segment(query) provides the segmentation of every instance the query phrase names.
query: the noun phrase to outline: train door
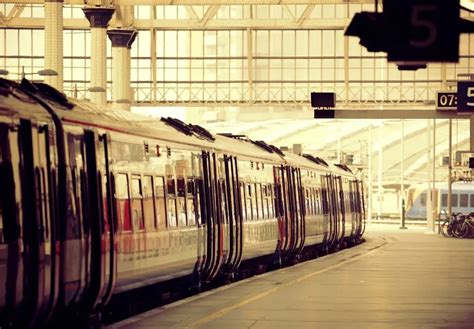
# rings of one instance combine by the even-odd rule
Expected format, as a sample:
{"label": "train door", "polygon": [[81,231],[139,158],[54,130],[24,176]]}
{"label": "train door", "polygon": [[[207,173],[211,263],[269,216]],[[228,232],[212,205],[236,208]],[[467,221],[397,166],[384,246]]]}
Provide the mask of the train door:
{"label": "train door", "polygon": [[232,156],[224,156],[225,186],[225,204],[226,218],[228,219],[229,231],[229,252],[226,263],[224,264],[226,273],[233,273],[240,263],[242,257],[243,237],[243,221],[242,217],[241,196],[239,182],[237,163],[237,158]]}
{"label": "train door", "polygon": [[21,204],[21,190],[17,184],[20,180],[19,173],[19,151],[17,146],[18,130],[16,126],[9,126],[5,124],[0,124],[0,261],[0,298],[0,318],[5,323],[0,323],[0,327],[5,326],[13,321],[18,314],[18,309],[23,300],[23,287],[24,259],[20,256],[24,251],[20,238],[22,225],[21,218],[22,214],[19,208]]}
{"label": "train door", "polygon": [[352,181],[350,180],[348,185],[349,205],[349,213],[348,217],[350,218],[351,222],[351,237],[354,237],[357,233],[358,226],[359,220],[358,212],[356,210],[355,196],[356,191],[357,181]]}
{"label": "train door", "polygon": [[56,169],[58,164],[56,154],[56,142],[50,143],[55,140],[55,132],[48,125],[44,124],[38,128],[38,137],[37,142],[39,166],[36,170],[35,175],[38,182],[38,190],[40,214],[40,221],[44,224],[40,226],[40,237],[44,242],[44,258],[45,280],[44,307],[42,311],[43,317],[40,321],[46,322],[52,314],[58,298],[59,292],[59,283],[60,277],[59,270],[60,244],[59,240],[57,207],[56,184]]}
{"label": "train door", "polygon": [[364,233],[365,231],[365,221],[366,217],[365,206],[365,201],[364,190],[363,181],[359,180],[358,179],[357,190],[357,199],[358,211],[361,217],[359,235],[360,238]]}
{"label": "train door", "polygon": [[116,262],[114,250],[114,237],[115,225],[111,190],[110,171],[108,166],[109,162],[109,140],[106,134],[99,136],[95,131],[85,130],[84,135],[85,150],[86,154],[87,184],[88,195],[82,197],[88,198],[88,207],[86,215],[89,219],[91,260],[90,263],[90,277],[89,284],[85,293],[84,302],[85,311],[93,310],[101,304],[103,305],[110,296],[116,273]]}
{"label": "train door", "polygon": [[55,248],[51,248],[51,240],[54,230],[53,211],[50,201],[50,186],[49,181],[51,168],[49,158],[49,134],[46,126],[38,127],[36,123],[22,119],[20,122],[18,139],[19,143],[20,159],[21,212],[23,216],[22,223],[24,273],[29,273],[24,277],[23,300],[23,307],[20,321],[25,325],[33,323],[50,312],[55,303],[55,291],[56,283],[52,281],[56,272],[52,265],[57,266]]}
{"label": "train door", "polygon": [[[286,208],[286,197],[284,187],[284,173],[283,166],[277,167],[273,167],[274,181],[274,193],[275,215],[277,219],[278,223],[279,236],[276,248],[277,255],[281,255],[282,252],[286,252],[288,245],[288,218]],[[281,259],[278,260],[281,262]]]}
{"label": "train door", "polygon": [[206,255],[201,268],[201,279],[204,281],[210,281],[215,277],[219,269],[224,256],[224,239],[219,197],[217,165],[215,152],[214,154],[203,150],[202,155],[203,174],[201,200],[202,210],[201,208],[202,220],[206,227]]}
{"label": "train door", "polygon": [[80,299],[89,282],[90,274],[90,219],[88,215],[89,204],[88,195],[86,156],[83,132],[79,130],[78,132],[68,131],[64,135],[67,152],[66,156],[68,165],[66,169],[59,173],[58,177],[62,182],[57,186],[64,185],[67,192],[59,193],[58,197],[65,208],[59,224],[62,246],[62,282],[61,303],[67,306],[79,302]]}
{"label": "train door", "polygon": [[294,213],[293,204],[291,200],[291,192],[289,168],[282,165],[279,169],[280,186],[281,204],[282,223],[279,225],[280,231],[280,236],[283,237],[283,242],[281,246],[281,251],[283,255],[283,258],[288,258],[292,253],[295,247],[294,217]]}
{"label": "train door", "polygon": [[322,228],[322,232],[324,233],[323,241],[323,245],[327,245],[329,240],[331,223],[329,214],[328,209],[328,205],[327,184],[327,180],[325,175],[321,175],[320,178],[321,183],[319,192],[320,204],[320,209],[323,220]]}
{"label": "train door", "polygon": [[294,238],[293,239],[294,244],[292,248],[297,255],[302,249],[304,245],[305,237],[305,227],[303,209],[304,209],[302,192],[301,179],[301,174],[300,169],[288,167],[288,176],[289,190],[292,213],[292,230]]}
{"label": "train door", "polygon": [[338,238],[337,236],[338,241],[342,241],[345,235],[346,225],[346,219],[345,198],[344,191],[343,180],[341,176],[336,176],[335,178],[335,182],[336,196],[339,220],[339,227]]}
{"label": "train door", "polygon": [[330,174],[326,174],[323,178],[323,186],[325,187],[327,204],[327,208],[329,219],[329,227],[328,246],[332,248],[335,242],[336,242],[339,228],[338,227],[338,219],[337,204],[335,194],[335,190],[334,177]]}

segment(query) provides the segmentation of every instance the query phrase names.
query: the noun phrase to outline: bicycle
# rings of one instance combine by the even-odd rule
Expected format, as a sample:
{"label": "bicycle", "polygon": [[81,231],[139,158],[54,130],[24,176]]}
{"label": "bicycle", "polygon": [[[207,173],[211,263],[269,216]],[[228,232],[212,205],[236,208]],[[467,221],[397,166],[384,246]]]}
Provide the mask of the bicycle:
{"label": "bicycle", "polygon": [[443,236],[448,237],[452,237],[461,238],[464,236],[465,232],[460,230],[462,226],[465,221],[466,216],[460,213],[452,213],[451,217],[446,217],[445,221],[441,224],[440,231]]}
{"label": "bicycle", "polygon": [[473,238],[474,236],[474,213],[470,213],[469,215],[465,216],[464,217],[462,222],[458,224],[458,228],[457,232],[460,238]]}

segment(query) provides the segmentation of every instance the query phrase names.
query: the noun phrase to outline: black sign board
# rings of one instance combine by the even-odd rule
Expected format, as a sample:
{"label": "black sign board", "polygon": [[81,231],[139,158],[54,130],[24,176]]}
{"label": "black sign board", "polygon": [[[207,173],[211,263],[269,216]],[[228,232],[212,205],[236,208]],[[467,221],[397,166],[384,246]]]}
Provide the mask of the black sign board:
{"label": "black sign board", "polygon": [[314,108],[333,108],[335,107],[336,99],[335,93],[331,92],[311,92],[311,106]]}
{"label": "black sign board", "polygon": [[383,0],[383,14],[387,30],[387,37],[390,41],[390,45],[388,51],[388,61],[394,61],[448,62],[457,62],[459,57],[459,29],[458,25],[460,14],[459,0]]}
{"label": "black sign board", "polygon": [[440,91],[442,92],[437,92],[436,107],[437,110],[457,110],[457,94],[456,92]]}
{"label": "black sign board", "polygon": [[457,88],[457,112],[474,112],[474,81],[458,81]]}

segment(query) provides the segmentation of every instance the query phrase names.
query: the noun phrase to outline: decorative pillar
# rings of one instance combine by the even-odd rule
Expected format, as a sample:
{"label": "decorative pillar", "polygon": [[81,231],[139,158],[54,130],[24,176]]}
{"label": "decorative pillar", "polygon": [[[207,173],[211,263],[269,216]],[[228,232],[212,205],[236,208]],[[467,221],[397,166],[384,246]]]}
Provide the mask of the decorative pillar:
{"label": "decorative pillar", "polygon": [[106,80],[107,76],[106,65],[106,30],[109,22],[115,10],[114,8],[106,7],[84,7],[83,11],[90,24],[91,30],[91,82],[89,90],[91,95],[91,102],[101,105],[106,105],[106,93],[107,87]]}
{"label": "decorative pillar", "polygon": [[45,19],[45,23],[44,27],[45,31],[45,54],[44,69],[49,69],[53,70],[58,74],[55,76],[45,76],[45,82],[58,90],[63,91],[63,0],[45,0],[44,7]]}
{"label": "decorative pillar", "polygon": [[106,32],[112,43],[112,99],[114,104],[114,108],[124,110],[130,111],[130,107],[132,102],[132,95],[130,85],[131,66],[130,65],[131,58],[130,57],[130,49],[138,33],[136,29],[113,29]]}

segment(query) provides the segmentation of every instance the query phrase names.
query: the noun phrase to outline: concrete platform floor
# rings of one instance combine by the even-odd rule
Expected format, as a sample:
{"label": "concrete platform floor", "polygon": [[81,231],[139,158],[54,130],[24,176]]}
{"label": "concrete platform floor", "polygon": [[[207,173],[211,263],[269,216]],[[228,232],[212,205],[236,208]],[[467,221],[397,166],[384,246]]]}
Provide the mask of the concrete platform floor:
{"label": "concrete platform floor", "polygon": [[288,268],[255,277],[165,306],[110,326],[109,328],[249,328],[385,328],[459,328],[474,329],[474,239],[461,240],[425,233],[425,228],[412,226],[405,230],[399,230],[397,225],[373,225],[368,228],[366,235],[367,242],[357,247]]}

